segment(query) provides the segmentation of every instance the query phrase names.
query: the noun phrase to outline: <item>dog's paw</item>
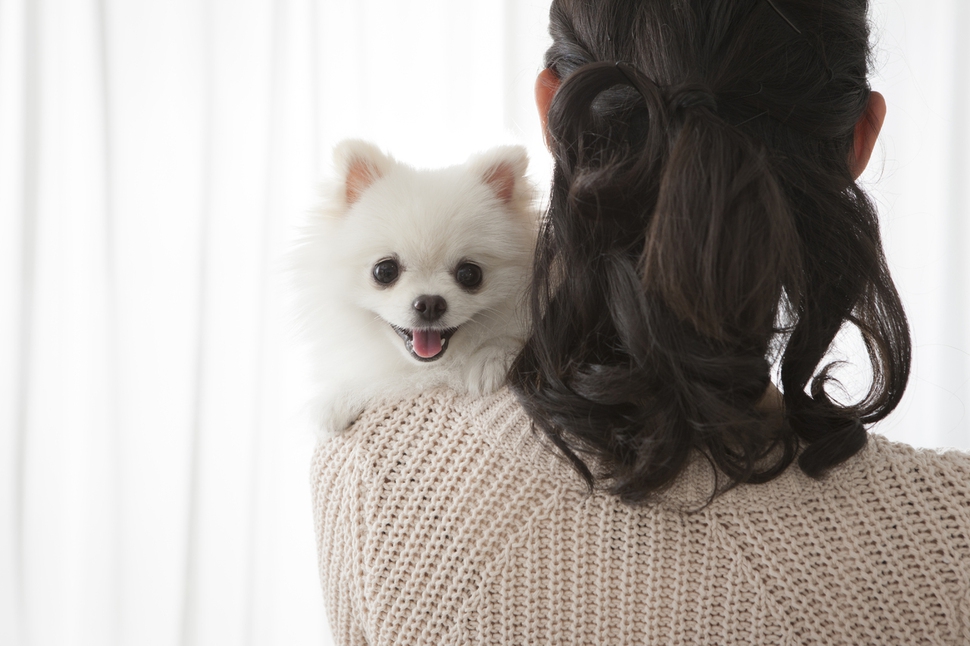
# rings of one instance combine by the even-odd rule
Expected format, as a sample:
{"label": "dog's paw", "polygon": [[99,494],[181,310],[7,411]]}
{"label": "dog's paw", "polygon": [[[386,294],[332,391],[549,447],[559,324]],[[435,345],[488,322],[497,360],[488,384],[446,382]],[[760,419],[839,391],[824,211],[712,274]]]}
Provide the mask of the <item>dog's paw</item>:
{"label": "dog's paw", "polygon": [[480,350],[472,356],[466,367],[465,381],[468,392],[476,396],[486,395],[494,392],[505,384],[509,365],[510,356],[506,351],[488,350]]}
{"label": "dog's paw", "polygon": [[361,413],[362,409],[350,406],[344,403],[332,403],[322,407],[320,418],[320,430],[323,436],[338,434],[351,426]]}

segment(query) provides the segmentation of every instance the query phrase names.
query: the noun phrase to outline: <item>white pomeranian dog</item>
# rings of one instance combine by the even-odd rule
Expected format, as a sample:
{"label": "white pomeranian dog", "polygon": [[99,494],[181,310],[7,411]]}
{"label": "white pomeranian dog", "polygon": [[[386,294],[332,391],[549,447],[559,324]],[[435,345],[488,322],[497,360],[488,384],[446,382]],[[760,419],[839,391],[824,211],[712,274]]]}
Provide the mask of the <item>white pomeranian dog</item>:
{"label": "white pomeranian dog", "polygon": [[350,139],[335,147],[336,179],[325,187],[324,206],[313,214],[293,255],[298,313],[302,334],[309,342],[316,397],[314,411],[323,432],[338,432],[348,427],[365,407],[381,399],[400,399],[440,385],[475,394],[490,393],[504,384],[508,366],[524,342],[527,326],[524,300],[529,280],[538,223],[532,186],[525,178],[528,161],[524,148],[513,146],[496,147],[460,165],[436,170],[419,170],[399,162],[369,143]]}

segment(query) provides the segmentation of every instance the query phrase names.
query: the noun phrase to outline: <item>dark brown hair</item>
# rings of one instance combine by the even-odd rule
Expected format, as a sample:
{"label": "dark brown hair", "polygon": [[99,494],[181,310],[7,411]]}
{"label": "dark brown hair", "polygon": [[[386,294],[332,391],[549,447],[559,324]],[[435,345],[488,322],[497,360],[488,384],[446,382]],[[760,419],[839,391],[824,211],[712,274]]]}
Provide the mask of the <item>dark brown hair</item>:
{"label": "dark brown hair", "polygon": [[[854,130],[868,103],[869,32],[866,0],[775,0],[780,13],[764,0],[554,0],[550,13],[553,42],[544,63],[562,81],[550,108],[548,125],[555,165],[549,213],[538,244],[531,309],[535,328],[510,373],[513,388],[532,419],[588,481],[631,503],[647,501],[675,479],[695,451],[707,458],[731,485],[772,480],[795,460],[806,474],[818,478],[865,447],[868,424],[884,418],[899,402],[909,377],[910,351],[909,329],[882,251],[875,208],[853,179],[850,167]],[[831,397],[832,365],[819,366],[836,335],[847,323],[857,327],[866,345],[874,374],[871,388],[862,402],[847,405]],[[784,401],[780,416],[758,406],[777,369]]]}

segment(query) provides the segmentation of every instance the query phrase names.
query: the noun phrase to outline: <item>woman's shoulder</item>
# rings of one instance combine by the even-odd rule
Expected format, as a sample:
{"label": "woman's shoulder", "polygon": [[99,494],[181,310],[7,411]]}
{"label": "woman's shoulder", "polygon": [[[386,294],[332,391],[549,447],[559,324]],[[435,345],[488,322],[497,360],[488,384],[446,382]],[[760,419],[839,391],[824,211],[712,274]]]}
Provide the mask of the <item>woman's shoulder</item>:
{"label": "woman's shoulder", "polygon": [[[818,480],[810,478],[794,465],[779,478],[779,487],[764,489],[763,494],[788,496],[797,491],[796,498],[808,498],[807,502],[818,500],[899,507],[904,509],[920,505],[920,513],[944,507],[956,513],[970,514],[970,454],[955,450],[942,451],[916,448],[906,444],[891,441],[882,435],[871,433],[865,448],[845,463],[834,468],[824,477]],[[750,493],[758,490],[753,487],[746,487]],[[970,515],[963,518],[970,525]]]}
{"label": "woman's shoulder", "polygon": [[[847,609],[864,608],[888,634],[905,635],[915,627],[937,634],[970,635],[970,570],[970,454],[917,449],[872,433],[865,449],[818,481],[807,476],[794,464],[782,476],[766,485],[739,486],[711,511],[719,526],[744,553],[761,555],[748,561],[766,579],[781,571],[786,589],[779,598],[789,607],[810,610],[800,597],[824,597]],[[889,607],[898,607],[901,612],[887,613]]]}
{"label": "woman's shoulder", "polygon": [[[965,477],[970,475],[970,453],[955,449],[938,449],[918,448],[904,443],[892,441],[879,434],[871,433],[867,447],[862,454],[863,460],[891,469],[905,469],[907,473],[911,472],[917,474],[924,470],[962,473]],[[965,478],[963,485],[970,484]]]}
{"label": "woman's shoulder", "polygon": [[[357,492],[377,481],[391,487],[397,480],[387,477],[397,468],[418,464],[446,479],[451,471],[465,469],[471,461],[481,468],[486,460],[529,477],[542,479],[559,491],[585,492],[585,484],[545,438],[534,432],[530,420],[508,388],[486,397],[474,397],[446,389],[436,389],[410,399],[383,403],[366,411],[348,430],[319,442],[312,468],[317,479],[329,472],[331,481],[355,481]],[[970,525],[970,453],[915,448],[872,433],[865,449],[818,481],[805,475],[795,464],[768,484],[738,486],[717,499],[713,507],[770,504],[773,500],[792,505],[871,503],[906,508],[919,505],[921,514],[932,508],[951,510]],[[706,461],[697,459],[675,484],[658,498],[661,505],[684,511],[704,505],[716,485]]]}
{"label": "woman's shoulder", "polygon": [[485,397],[474,397],[442,387],[405,400],[384,402],[368,409],[344,432],[326,437],[318,443],[314,459],[314,474],[328,471],[327,464],[339,465],[348,477],[354,477],[347,469],[352,465],[357,476],[367,478],[396,466],[419,462],[426,468],[438,469],[442,473],[461,468],[468,460],[478,463],[490,457],[529,463],[541,473],[562,473],[562,467],[555,458],[548,460],[542,442],[532,431],[530,421],[510,391],[506,388]]}
{"label": "woman's shoulder", "polygon": [[881,534],[888,540],[892,535],[918,550],[935,543],[970,564],[970,454],[955,450],[943,451],[917,448],[890,440],[878,434],[870,434],[867,446],[858,454],[819,479],[809,478],[794,464],[775,480],[759,485],[741,485],[723,495],[712,504],[712,514],[744,518],[743,524],[763,530],[769,525],[785,528],[813,526],[813,531],[824,529],[838,535],[841,542]]}
{"label": "woman's shoulder", "polygon": [[940,450],[915,448],[906,444],[891,441],[880,435],[872,434],[868,443],[855,468],[876,485],[894,491],[898,489],[913,495],[946,501],[964,508],[970,508],[970,453],[956,450]]}
{"label": "woman's shoulder", "polygon": [[454,635],[469,598],[482,587],[488,566],[500,560],[508,543],[555,499],[558,489],[553,483],[556,459],[550,452],[542,453],[525,416],[508,390],[486,397],[476,398],[438,389],[409,400],[378,405],[365,412],[346,432],[321,440],[314,455],[312,481],[321,576],[331,607],[339,607],[343,598],[372,643],[461,643]]}
{"label": "woman's shoulder", "polygon": [[[580,477],[536,433],[513,395],[507,390],[480,399],[439,389],[410,400],[383,404],[368,411],[347,431],[319,444],[313,470],[322,581],[333,606],[346,601],[373,644],[395,636],[399,643],[473,643],[467,636],[490,634],[499,625],[516,635],[516,615],[534,616],[542,635],[581,634],[599,625],[590,616],[603,589],[648,613],[612,606],[595,616],[611,625],[629,623],[651,635],[649,617],[683,618],[681,601],[693,607],[706,595],[711,617],[697,619],[698,635],[723,631],[722,611],[742,609],[770,635],[815,635],[826,644],[848,629],[833,618],[849,614],[858,619],[857,633],[884,628],[903,636],[913,627],[943,635],[970,615],[965,599],[970,580],[970,455],[913,449],[873,435],[866,449],[819,481],[807,477],[794,465],[770,483],[735,487],[706,504],[713,479],[705,461],[697,459],[657,504],[632,508],[601,492],[588,494]],[[573,601],[570,612],[556,614],[558,590]],[[885,612],[902,604],[912,614]],[[750,643],[788,643],[767,637]],[[509,610],[508,599],[517,599],[515,612]],[[929,619],[930,608],[944,609]],[[819,614],[834,621],[818,623]]]}

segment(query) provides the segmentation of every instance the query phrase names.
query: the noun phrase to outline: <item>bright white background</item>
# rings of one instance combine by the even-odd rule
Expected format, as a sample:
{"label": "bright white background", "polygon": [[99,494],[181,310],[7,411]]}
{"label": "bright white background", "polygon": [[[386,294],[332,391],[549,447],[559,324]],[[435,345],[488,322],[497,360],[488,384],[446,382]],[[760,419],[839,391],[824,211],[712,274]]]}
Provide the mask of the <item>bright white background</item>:
{"label": "bright white background", "polygon": [[[279,259],[295,225],[314,201],[314,182],[326,172],[331,146],[346,135],[369,137],[407,161],[430,166],[458,161],[474,150],[511,139],[529,145],[540,184],[548,173],[530,92],[545,46],[545,0],[317,0],[0,0],[0,643],[15,645],[292,645],[328,643],[317,583],[307,472],[313,438],[299,407],[305,396],[299,353],[289,343]],[[912,320],[917,350],[912,385],[901,409],[876,430],[917,445],[970,447],[970,330],[970,268],[964,252],[970,244],[970,137],[968,118],[970,4],[963,0],[875,0],[878,74],[873,84],[888,97],[890,113],[878,155],[864,178],[879,204],[890,262]]]}

